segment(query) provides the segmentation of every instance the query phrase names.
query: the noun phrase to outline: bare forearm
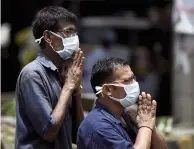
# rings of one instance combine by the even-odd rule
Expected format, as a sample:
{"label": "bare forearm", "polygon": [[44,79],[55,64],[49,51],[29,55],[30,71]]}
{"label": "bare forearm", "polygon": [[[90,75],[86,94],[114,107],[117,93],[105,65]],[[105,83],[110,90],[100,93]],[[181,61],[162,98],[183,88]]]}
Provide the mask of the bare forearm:
{"label": "bare forearm", "polygon": [[56,119],[56,124],[55,122],[56,127],[61,125],[64,119],[65,115],[65,113],[66,113],[70,103],[73,90],[69,89],[68,87],[64,86],[60,95],[60,97],[56,106],[52,113],[52,114]]}
{"label": "bare forearm", "polygon": [[151,144],[151,140],[152,132],[149,128],[143,127],[141,128],[140,128],[137,136],[136,139],[135,143],[133,147],[135,148],[133,149],[150,149]]}
{"label": "bare forearm", "polygon": [[46,139],[50,141],[53,141],[57,135],[62,123],[63,123],[65,117],[65,113],[66,113],[69,106],[73,90],[68,88],[69,87],[64,86],[60,95],[60,97],[56,106],[52,113],[52,115],[55,119],[56,120],[54,125],[51,127],[49,127],[49,129],[46,137],[47,137]]}
{"label": "bare forearm", "polygon": [[151,149],[168,149],[167,145],[163,137],[157,132],[156,127],[153,131],[151,143]]}

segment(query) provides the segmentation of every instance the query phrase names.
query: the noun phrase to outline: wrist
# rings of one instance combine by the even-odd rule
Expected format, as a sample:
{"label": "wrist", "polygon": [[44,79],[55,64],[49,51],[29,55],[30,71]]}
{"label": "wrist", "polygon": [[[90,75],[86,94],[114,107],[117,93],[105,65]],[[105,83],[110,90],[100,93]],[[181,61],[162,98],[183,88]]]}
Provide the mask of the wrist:
{"label": "wrist", "polygon": [[69,91],[73,93],[73,92],[75,89],[76,88],[72,85],[64,84],[63,88],[62,89],[62,90]]}
{"label": "wrist", "polygon": [[141,123],[138,123],[137,127],[138,125],[138,128],[146,126],[144,127],[148,127],[152,129],[153,130],[154,130],[155,124],[153,124],[150,122],[145,122]]}
{"label": "wrist", "polygon": [[143,129],[147,129],[151,130],[151,132],[155,131],[150,127],[148,126],[141,126],[138,128],[139,130],[145,128]]}

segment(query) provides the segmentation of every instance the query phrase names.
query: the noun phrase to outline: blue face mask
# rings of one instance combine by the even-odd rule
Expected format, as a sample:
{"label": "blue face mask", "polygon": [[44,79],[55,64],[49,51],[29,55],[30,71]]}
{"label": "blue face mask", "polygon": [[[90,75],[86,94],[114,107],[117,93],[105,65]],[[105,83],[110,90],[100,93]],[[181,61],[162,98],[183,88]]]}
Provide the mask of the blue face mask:
{"label": "blue face mask", "polygon": [[[50,31],[52,34],[60,38],[61,38],[63,45],[63,49],[59,50],[61,51],[56,51],[50,43],[50,45],[53,50],[57,53],[58,53],[61,58],[65,60],[72,57],[73,53],[79,49],[79,39],[77,35],[72,36],[70,37],[64,38],[59,35],[55,33]],[[40,39],[36,39],[35,42],[37,42],[39,45],[41,41],[43,37],[43,35]]]}
{"label": "blue face mask", "polygon": [[[138,82],[134,82],[134,83],[128,85],[124,84],[110,84],[112,85],[119,86],[123,87],[126,93],[126,97],[121,99],[116,98],[112,97],[109,97],[112,99],[118,102],[120,102],[121,105],[125,108],[129,107],[129,106],[133,105],[137,102],[139,94],[140,94],[140,90]],[[96,94],[98,94],[102,92],[102,87],[97,86],[96,88],[97,92]]]}

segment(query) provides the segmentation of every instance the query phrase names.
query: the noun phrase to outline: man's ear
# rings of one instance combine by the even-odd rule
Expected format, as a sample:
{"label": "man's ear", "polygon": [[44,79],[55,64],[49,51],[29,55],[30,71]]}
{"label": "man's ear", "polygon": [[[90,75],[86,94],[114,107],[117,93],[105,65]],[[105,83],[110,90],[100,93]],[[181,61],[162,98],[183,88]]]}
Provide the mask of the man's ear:
{"label": "man's ear", "polygon": [[46,31],[43,32],[44,39],[47,43],[51,43],[52,41],[52,40],[50,32],[46,30]]}
{"label": "man's ear", "polygon": [[103,94],[108,95],[106,96],[111,96],[111,91],[108,85],[104,84],[102,87],[102,90]]}

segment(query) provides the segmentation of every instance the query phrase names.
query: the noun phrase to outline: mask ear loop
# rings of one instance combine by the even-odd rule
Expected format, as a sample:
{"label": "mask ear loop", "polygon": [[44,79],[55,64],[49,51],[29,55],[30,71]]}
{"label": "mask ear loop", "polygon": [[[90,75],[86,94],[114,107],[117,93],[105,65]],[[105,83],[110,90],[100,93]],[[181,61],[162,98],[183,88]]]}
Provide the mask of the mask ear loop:
{"label": "mask ear loop", "polygon": [[96,95],[102,92],[102,89],[104,85],[113,85],[118,86],[120,85],[110,84],[105,84],[101,87],[102,86],[96,86],[95,88],[97,92],[96,91]]}
{"label": "mask ear loop", "polygon": [[41,38],[35,40],[36,43],[40,44],[42,40],[44,37],[43,35]]}
{"label": "mask ear loop", "polygon": [[105,84],[101,87],[102,86],[96,86],[95,89],[97,91],[96,94],[97,95],[101,93],[103,94],[101,95],[104,96],[104,94],[102,92],[103,88],[104,85],[107,85]]}
{"label": "mask ear loop", "polygon": [[[96,86],[95,89],[97,91],[96,94],[97,95],[101,93],[102,93],[103,87],[104,85],[108,85],[119,86],[124,87],[124,85],[120,84],[105,84],[101,87],[102,86]],[[103,93],[102,96],[104,96]]]}
{"label": "mask ear loop", "polygon": [[96,91],[96,95],[100,94],[102,91],[102,87],[98,86],[95,87],[95,88],[97,92]]}
{"label": "mask ear loop", "polygon": [[51,31],[48,31],[59,38],[63,39],[64,38],[59,35]]}
{"label": "mask ear loop", "polygon": [[[63,37],[62,37],[59,35],[51,31],[48,31],[51,33],[62,40],[62,45],[63,43]],[[50,43],[50,45],[54,51],[55,51],[52,45]],[[64,45],[63,44],[63,46],[64,46]]]}

